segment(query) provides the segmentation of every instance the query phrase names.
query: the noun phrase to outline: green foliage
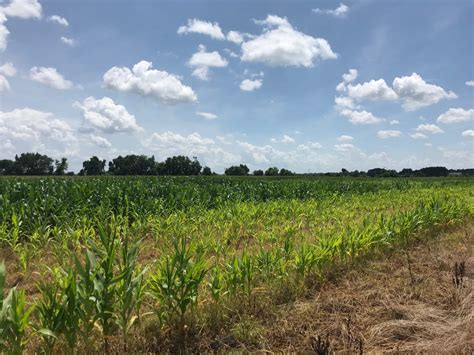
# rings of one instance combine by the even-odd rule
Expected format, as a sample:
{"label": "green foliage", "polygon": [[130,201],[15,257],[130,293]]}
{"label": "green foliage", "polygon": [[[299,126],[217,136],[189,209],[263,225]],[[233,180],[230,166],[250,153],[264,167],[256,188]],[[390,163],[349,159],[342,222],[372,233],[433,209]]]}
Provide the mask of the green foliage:
{"label": "green foliage", "polygon": [[30,315],[34,309],[34,306],[27,307],[26,302],[26,298],[24,290],[18,290],[15,286],[10,290],[6,297],[4,295],[6,273],[3,261],[0,265],[0,351],[15,354],[22,354],[28,340],[27,332],[30,322]]}
{"label": "green foliage", "polygon": [[174,321],[177,317],[180,330],[184,333],[185,319],[186,313],[190,307],[196,304],[198,300],[199,288],[207,272],[205,260],[198,254],[193,256],[193,249],[189,247],[185,238],[174,242],[174,254],[171,256],[167,256],[159,263],[155,272],[151,277],[149,286],[151,295],[158,301],[157,312],[162,320],[169,321]]}

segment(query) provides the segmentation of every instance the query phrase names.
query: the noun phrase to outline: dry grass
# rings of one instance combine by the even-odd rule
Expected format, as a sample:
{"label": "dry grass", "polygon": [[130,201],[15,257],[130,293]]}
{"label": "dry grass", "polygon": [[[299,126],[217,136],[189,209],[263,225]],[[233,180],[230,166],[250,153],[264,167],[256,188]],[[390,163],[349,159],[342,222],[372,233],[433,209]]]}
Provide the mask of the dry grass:
{"label": "dry grass", "polygon": [[[449,232],[426,243],[421,243],[410,251],[411,266],[414,279],[410,277],[405,253],[399,251],[377,260],[360,265],[337,280],[327,284],[315,294],[314,298],[298,302],[280,309],[266,335],[272,341],[266,346],[273,351],[317,351],[318,340],[328,339],[333,352],[360,352],[379,353],[383,352],[422,353],[472,353],[474,349],[474,298],[473,293],[474,277],[473,234],[474,226],[470,224],[459,230]],[[454,265],[463,261],[465,265],[462,285],[457,286],[453,281]]]}

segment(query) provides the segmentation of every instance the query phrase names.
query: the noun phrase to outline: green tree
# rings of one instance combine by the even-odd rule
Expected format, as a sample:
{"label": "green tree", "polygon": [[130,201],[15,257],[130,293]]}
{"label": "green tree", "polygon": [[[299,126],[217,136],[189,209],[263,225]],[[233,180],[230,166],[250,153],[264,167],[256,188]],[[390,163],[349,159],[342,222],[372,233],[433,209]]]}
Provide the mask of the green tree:
{"label": "green tree", "polygon": [[0,175],[10,175],[14,174],[14,161],[7,159],[2,159],[4,160],[0,160]]}
{"label": "green tree", "polygon": [[232,166],[226,169],[225,170],[225,175],[243,176],[248,175],[249,171],[249,169],[245,164],[241,164],[238,166]]}
{"label": "green tree", "polygon": [[209,176],[207,175],[212,175],[212,172],[210,168],[206,166],[203,169],[201,174],[204,175]]}
{"label": "green tree", "polygon": [[291,171],[287,169],[282,168],[279,172],[279,175],[282,176],[291,176],[295,174]]}
{"label": "green tree", "polygon": [[53,159],[46,155],[42,155],[38,153],[22,153],[19,158],[16,154],[15,158],[14,167],[15,174],[22,175],[45,175],[52,174],[54,169],[53,163]]}
{"label": "green tree", "polygon": [[90,159],[83,162],[83,168],[81,171],[82,175],[102,175],[106,172],[105,171],[106,160],[101,160],[96,156],[94,156],[90,158]]}
{"label": "green tree", "polygon": [[68,168],[67,158],[63,158],[65,157],[61,158],[61,161],[56,160],[55,163],[55,169],[54,174],[57,175],[65,175],[66,171]]}
{"label": "green tree", "polygon": [[259,169],[258,170],[254,170],[253,173],[254,176],[263,176],[264,174],[263,170]]}
{"label": "green tree", "polygon": [[156,174],[156,164],[154,156],[150,157],[143,155],[128,155],[123,157],[121,156],[118,157],[109,162],[109,173],[116,175],[152,175]]}
{"label": "green tree", "polygon": [[279,173],[279,169],[276,167],[272,167],[268,168],[265,172],[265,176],[277,176]]}
{"label": "green tree", "polygon": [[202,167],[197,159],[194,159],[192,162],[187,156],[183,156],[175,156],[167,158],[162,166],[160,166],[160,173],[164,175],[181,175],[185,176],[192,175],[199,175]]}

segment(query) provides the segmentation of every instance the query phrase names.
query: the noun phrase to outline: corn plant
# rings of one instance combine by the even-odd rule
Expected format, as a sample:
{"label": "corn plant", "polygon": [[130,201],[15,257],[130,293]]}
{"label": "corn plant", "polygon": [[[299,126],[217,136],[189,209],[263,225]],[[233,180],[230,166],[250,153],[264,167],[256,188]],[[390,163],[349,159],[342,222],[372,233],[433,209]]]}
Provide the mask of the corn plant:
{"label": "corn plant", "polygon": [[25,292],[14,287],[9,292],[5,298],[4,291],[6,275],[3,261],[0,265],[0,351],[15,354],[22,354],[26,345],[28,340],[27,331],[30,324],[30,316],[34,309],[34,306],[27,307]]}
{"label": "corn plant", "polygon": [[205,260],[199,255],[193,256],[193,251],[188,245],[186,239],[182,238],[174,243],[174,255],[166,257],[159,263],[155,272],[151,277],[149,284],[149,290],[152,297],[158,301],[158,307],[157,312],[161,320],[170,321],[177,319],[177,325],[181,336],[185,337],[185,318],[189,308],[197,304],[200,286],[207,272]]}

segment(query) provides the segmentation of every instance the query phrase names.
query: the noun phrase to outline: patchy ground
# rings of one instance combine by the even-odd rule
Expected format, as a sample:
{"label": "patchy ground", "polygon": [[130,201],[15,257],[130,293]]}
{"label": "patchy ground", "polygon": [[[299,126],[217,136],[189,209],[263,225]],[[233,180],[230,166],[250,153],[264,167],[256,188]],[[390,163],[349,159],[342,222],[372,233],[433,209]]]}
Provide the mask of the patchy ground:
{"label": "patchy ground", "polygon": [[473,253],[474,227],[471,223],[455,231],[444,233],[439,237],[413,247],[408,253],[397,252],[356,267],[334,282],[328,283],[311,298],[288,305],[278,311],[275,319],[265,326],[265,347],[270,350],[287,352],[314,351],[321,353],[329,351],[343,352],[466,353],[474,353],[474,258]]}

